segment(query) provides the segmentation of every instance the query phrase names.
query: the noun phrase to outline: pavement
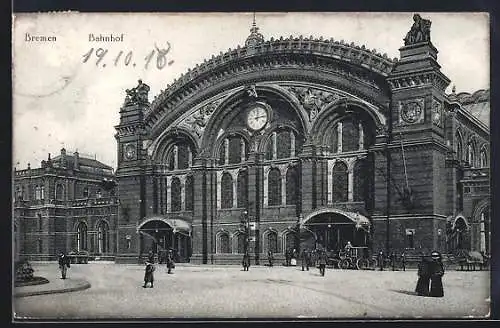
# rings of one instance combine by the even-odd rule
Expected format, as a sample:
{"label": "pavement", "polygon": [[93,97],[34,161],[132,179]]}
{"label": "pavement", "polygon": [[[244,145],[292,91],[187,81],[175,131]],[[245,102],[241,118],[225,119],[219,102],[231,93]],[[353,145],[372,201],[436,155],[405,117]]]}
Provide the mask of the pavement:
{"label": "pavement", "polygon": [[[55,263],[34,263],[35,274],[49,279],[49,284],[29,287],[46,288],[51,284],[59,289],[79,286],[84,280],[92,287],[68,293],[47,294],[13,298],[13,309],[16,319],[139,319],[152,318],[163,319],[246,318],[267,319],[271,318],[292,319],[387,319],[485,318],[489,315],[490,271],[463,272],[452,269],[446,271],[443,281],[445,294],[444,298],[421,297],[414,294],[417,275],[415,270],[404,271],[367,271],[327,269],[325,277],[321,277],[317,268],[302,272],[298,267],[278,267],[251,266],[247,273],[239,266],[184,265],[177,264],[173,274],[169,275],[164,265],[157,265],[154,288],[142,288],[145,266],[129,264],[97,263],[72,265],[68,272],[68,280],[61,280]],[[16,288],[16,293],[23,292]]]}

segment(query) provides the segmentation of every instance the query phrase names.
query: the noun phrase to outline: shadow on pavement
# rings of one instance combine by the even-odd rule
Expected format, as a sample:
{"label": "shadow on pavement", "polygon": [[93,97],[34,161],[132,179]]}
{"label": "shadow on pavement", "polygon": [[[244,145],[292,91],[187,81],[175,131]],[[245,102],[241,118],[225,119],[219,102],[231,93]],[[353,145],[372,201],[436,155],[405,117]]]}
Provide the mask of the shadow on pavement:
{"label": "shadow on pavement", "polygon": [[416,292],[412,291],[404,290],[391,290],[391,291],[403,294],[414,296],[419,296]]}

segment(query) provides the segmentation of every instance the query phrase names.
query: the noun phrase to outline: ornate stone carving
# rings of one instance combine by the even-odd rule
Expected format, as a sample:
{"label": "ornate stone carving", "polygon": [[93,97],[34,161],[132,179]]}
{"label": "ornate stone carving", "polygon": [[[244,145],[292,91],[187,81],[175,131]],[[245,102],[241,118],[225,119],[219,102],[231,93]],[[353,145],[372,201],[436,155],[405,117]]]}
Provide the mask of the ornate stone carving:
{"label": "ornate stone carving", "polygon": [[442,106],[441,102],[434,98],[432,100],[432,120],[433,124],[438,125],[436,126],[441,126],[442,118]]}
{"label": "ornate stone carving", "polygon": [[414,22],[410,30],[404,39],[404,45],[411,45],[416,43],[425,42],[430,42],[430,33],[431,21],[427,19],[423,19],[419,14],[415,14],[413,17]]}
{"label": "ornate stone carving", "polygon": [[340,94],[324,91],[312,88],[300,87],[293,86],[289,87],[286,87],[286,89],[295,94],[295,95],[302,105],[307,111],[309,115],[309,119],[312,123],[315,119],[322,109],[332,102],[336,101],[342,97]]}
{"label": "ornate stone carving", "polygon": [[403,125],[406,124],[412,124],[419,123],[423,122],[424,112],[424,98],[418,98],[405,101],[399,101],[399,123]]}
{"label": "ornate stone carving", "polygon": [[199,139],[202,136],[207,123],[211,116],[223,99],[219,99],[208,104],[202,107],[185,120],[185,122],[189,127],[196,135]]}
{"label": "ornate stone carving", "polygon": [[148,94],[150,90],[150,87],[146,84],[141,81],[143,80],[138,80],[138,86],[134,88],[130,89],[126,89],[126,92],[125,105],[138,104],[148,104]]}

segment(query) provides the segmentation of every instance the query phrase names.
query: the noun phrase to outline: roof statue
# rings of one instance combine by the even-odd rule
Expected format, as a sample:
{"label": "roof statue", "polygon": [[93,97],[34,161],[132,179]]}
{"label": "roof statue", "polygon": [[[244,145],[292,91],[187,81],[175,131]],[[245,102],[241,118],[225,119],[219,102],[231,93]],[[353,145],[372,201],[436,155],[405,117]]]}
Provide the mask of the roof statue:
{"label": "roof statue", "polygon": [[126,95],[125,101],[125,105],[141,103],[148,103],[148,95],[150,88],[147,84],[143,83],[141,79],[139,79],[138,82],[138,86],[134,88],[130,89],[126,89],[127,97]]}
{"label": "roof statue", "polygon": [[250,30],[251,34],[246,38],[245,45],[251,47],[260,44],[264,42],[264,38],[262,34],[258,32],[259,28],[256,25],[255,17],[255,13],[254,12],[252,28]]}
{"label": "roof statue", "polygon": [[419,14],[414,14],[413,18],[414,22],[410,30],[404,39],[405,46],[423,42],[431,42],[430,37],[430,33],[431,21],[427,19],[423,19]]}

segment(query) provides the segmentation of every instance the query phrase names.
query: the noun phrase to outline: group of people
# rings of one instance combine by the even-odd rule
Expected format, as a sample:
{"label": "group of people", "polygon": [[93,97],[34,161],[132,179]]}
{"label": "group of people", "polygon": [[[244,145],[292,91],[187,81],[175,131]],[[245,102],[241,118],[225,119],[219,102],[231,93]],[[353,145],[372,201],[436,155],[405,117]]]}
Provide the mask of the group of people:
{"label": "group of people", "polygon": [[[150,287],[153,288],[154,280],[154,272],[156,268],[155,265],[155,256],[151,250],[145,263],[145,268],[144,283],[143,288],[146,288],[148,283],[150,283]],[[167,267],[167,274],[173,274],[172,269],[175,269],[175,264],[173,251],[171,248],[166,254],[165,260]]]}
{"label": "group of people", "polygon": [[418,266],[418,279],[415,291],[419,296],[444,297],[443,283],[442,285],[442,278],[444,274],[444,267],[442,261],[442,255],[438,252],[435,251],[431,253],[431,259],[422,256],[421,261]]}

